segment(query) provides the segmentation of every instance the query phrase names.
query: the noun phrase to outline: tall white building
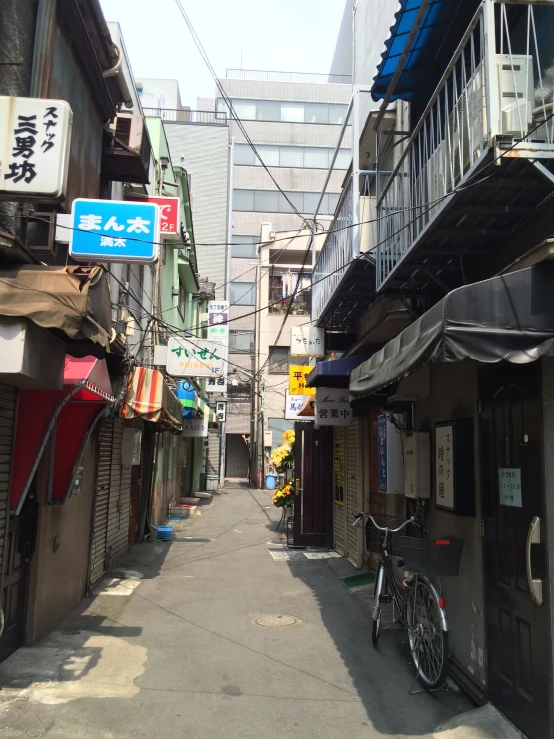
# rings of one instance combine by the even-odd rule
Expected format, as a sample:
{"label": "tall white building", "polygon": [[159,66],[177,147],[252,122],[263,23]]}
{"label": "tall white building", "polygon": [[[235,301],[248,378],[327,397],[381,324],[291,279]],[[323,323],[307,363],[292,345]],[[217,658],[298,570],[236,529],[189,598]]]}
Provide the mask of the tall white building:
{"label": "tall white building", "polygon": [[[286,283],[282,275],[299,270],[297,265],[288,269],[286,257],[287,242],[275,241],[276,250],[283,249],[279,267],[265,281],[261,292],[256,285],[256,263],[262,223],[271,223],[275,232],[287,232],[301,229],[305,220],[313,218],[342,128],[351,94],[351,77],[242,70],[227,70],[227,77],[219,80],[248,136],[284,194],[280,192],[254,153],[238,123],[233,119],[223,98],[218,96],[215,110],[228,116],[229,134],[233,143],[232,190],[232,230],[229,267],[230,281],[228,296],[231,303],[229,389],[227,420],[227,476],[244,477],[248,473],[249,451],[245,438],[252,433],[252,382],[256,309],[274,303],[268,310],[275,315],[282,313],[286,302]],[[319,211],[323,217],[334,212],[344,176],[351,160],[351,134],[347,130]],[[275,356],[276,371],[283,372],[288,364],[281,356],[282,348],[273,352],[269,341],[270,356]],[[310,291],[302,291],[295,300],[309,303]],[[311,268],[311,257],[307,258],[307,266]],[[295,213],[291,202],[301,215]],[[309,315],[309,304],[304,308]]]}

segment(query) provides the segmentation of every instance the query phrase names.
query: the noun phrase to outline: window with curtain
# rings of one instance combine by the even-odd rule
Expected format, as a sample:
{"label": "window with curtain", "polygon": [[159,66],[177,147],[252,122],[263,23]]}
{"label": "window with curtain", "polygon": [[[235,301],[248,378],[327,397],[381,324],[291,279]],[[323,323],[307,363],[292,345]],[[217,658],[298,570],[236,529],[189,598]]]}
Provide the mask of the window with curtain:
{"label": "window with curtain", "polygon": [[269,346],[269,372],[275,374],[287,374],[289,366],[289,347],[277,346]]}

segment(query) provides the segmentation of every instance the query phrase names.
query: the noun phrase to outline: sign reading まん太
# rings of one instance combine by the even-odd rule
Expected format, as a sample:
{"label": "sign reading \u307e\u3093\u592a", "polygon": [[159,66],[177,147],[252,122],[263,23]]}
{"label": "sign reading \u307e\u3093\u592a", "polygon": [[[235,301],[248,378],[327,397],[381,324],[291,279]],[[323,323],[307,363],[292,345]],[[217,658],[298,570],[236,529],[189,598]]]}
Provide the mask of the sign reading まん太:
{"label": "sign reading \u307e\u3093\u592a", "polygon": [[171,376],[200,377],[225,377],[227,370],[227,347],[220,343],[198,338],[191,340],[184,338],[171,338],[168,342],[167,351],[166,370]]}
{"label": "sign reading \u307e\u3093\u592a", "polygon": [[324,345],[325,345],[324,336],[324,329],[306,325],[300,326],[291,326],[290,352],[291,356],[312,356],[316,357],[325,356]]}
{"label": "sign reading \u307e\u3093\u592a", "polygon": [[159,207],[154,203],[146,203],[142,202],[83,199],[78,198],[73,201],[72,209],[69,253],[74,259],[83,261],[120,262],[142,262],[149,263],[157,261],[159,249]]}
{"label": "sign reading \u307e\u3093\u592a", "polygon": [[60,100],[0,96],[0,199],[22,200],[35,199],[40,196],[41,201],[57,202],[63,199],[67,182],[72,119],[72,112],[68,102]]}

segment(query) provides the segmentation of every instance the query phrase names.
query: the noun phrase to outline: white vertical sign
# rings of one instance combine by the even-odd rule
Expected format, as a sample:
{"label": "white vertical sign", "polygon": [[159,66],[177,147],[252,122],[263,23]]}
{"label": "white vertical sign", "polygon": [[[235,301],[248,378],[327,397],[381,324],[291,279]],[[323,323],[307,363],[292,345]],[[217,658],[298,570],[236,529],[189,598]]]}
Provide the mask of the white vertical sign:
{"label": "white vertical sign", "polygon": [[[216,302],[215,300],[208,303],[208,339],[222,344],[227,348],[229,344],[229,329],[228,325],[229,317],[229,302],[221,300]],[[220,377],[212,377],[207,380],[206,385],[206,392],[211,393],[227,393],[227,373],[228,365],[226,362],[224,372]]]}
{"label": "white vertical sign", "polygon": [[43,199],[57,201],[63,198],[67,182],[72,119],[72,112],[68,103],[62,100],[10,97],[0,96],[0,197],[8,195],[17,200],[24,200],[39,196]]}

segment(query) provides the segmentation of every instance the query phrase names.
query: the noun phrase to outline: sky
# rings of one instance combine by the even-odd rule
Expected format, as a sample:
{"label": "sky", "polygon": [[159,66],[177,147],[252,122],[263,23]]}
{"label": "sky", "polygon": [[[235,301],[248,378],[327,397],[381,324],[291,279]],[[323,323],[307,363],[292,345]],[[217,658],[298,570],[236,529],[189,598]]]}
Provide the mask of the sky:
{"label": "sky", "polygon": [[[183,5],[200,39],[217,74],[224,77],[226,68],[241,68],[248,69],[325,73],[329,72],[345,4],[342,0],[183,0]],[[179,81],[183,104],[195,109],[197,96],[215,97],[215,84],[193,41],[174,0],[100,0],[107,21],[120,22],[124,41],[135,77],[173,78]]]}

